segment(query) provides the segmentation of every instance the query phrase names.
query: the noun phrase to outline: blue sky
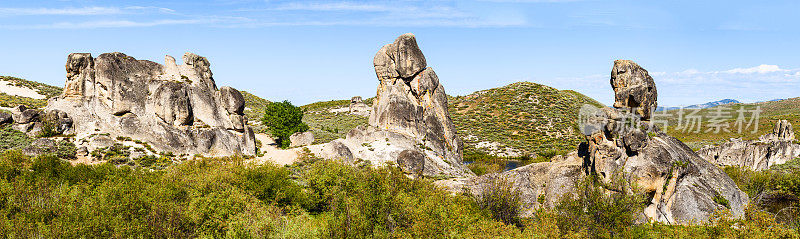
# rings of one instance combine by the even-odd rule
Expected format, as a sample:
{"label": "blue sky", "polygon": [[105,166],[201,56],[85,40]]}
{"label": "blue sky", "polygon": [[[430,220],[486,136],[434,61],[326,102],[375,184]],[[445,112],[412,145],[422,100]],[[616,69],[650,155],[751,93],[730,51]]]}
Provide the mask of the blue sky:
{"label": "blue sky", "polygon": [[101,53],[119,51],[134,57],[163,63],[164,55],[180,56],[189,51],[208,57],[218,85],[229,85],[272,100],[288,99],[297,104],[334,99],[347,99],[353,95],[374,96],[378,84],[371,64],[376,51],[399,35],[408,32],[415,33],[429,65],[435,69],[448,94],[462,95],[519,81],[530,81],[564,89],[574,89],[607,104],[614,100],[608,81],[613,59],[632,59],[650,71],[659,89],[659,105],[686,105],[728,98],[749,102],[800,96],[800,3],[793,1],[621,1],[541,0],[417,1],[267,1],[263,0],[157,1],[5,1],[0,6],[0,75],[11,75],[56,85],[64,85],[66,56],[72,52],[89,52],[96,56]]}

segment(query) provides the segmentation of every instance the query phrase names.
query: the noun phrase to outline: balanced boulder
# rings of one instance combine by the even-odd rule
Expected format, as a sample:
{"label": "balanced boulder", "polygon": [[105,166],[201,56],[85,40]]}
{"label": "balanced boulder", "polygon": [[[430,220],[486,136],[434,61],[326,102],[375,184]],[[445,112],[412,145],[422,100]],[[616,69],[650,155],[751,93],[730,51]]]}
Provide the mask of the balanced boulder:
{"label": "balanced boulder", "polygon": [[[749,200],[747,194],[740,190],[732,179],[719,168],[701,157],[682,142],[661,132],[658,128],[640,119],[649,117],[649,109],[655,106],[656,98],[655,85],[645,70],[631,61],[615,61],[611,82],[617,97],[615,108],[636,108],[636,114],[629,114],[623,110],[605,107],[601,109],[588,105],[582,108],[580,114],[580,128],[586,136],[586,142],[581,144],[576,151],[563,156],[554,157],[550,162],[536,163],[505,172],[489,174],[466,180],[461,185],[474,193],[498,179],[508,180],[521,195],[524,215],[532,215],[539,207],[553,207],[561,197],[575,193],[577,183],[591,175],[606,192],[633,192],[645,197],[647,201],[642,215],[649,220],[672,224],[689,224],[707,222],[717,210],[730,210],[735,217],[742,217]],[[457,190],[459,184],[451,185],[443,184]]]}
{"label": "balanced boulder", "polygon": [[[370,161],[375,165],[383,165],[389,162],[398,163],[399,157],[408,173],[436,176],[441,175],[455,177],[462,177],[475,175],[462,162],[462,142],[457,136],[447,108],[447,98],[444,89],[432,68],[428,67],[424,56],[419,48],[414,35],[409,33],[400,36],[393,43],[383,46],[374,57],[373,64],[379,83],[376,97],[373,101],[373,107],[369,120],[369,126],[360,126],[348,133],[347,138],[334,141],[347,146],[354,157]],[[342,150],[328,150],[332,152],[345,152]]]}
{"label": "balanced boulder", "polygon": [[615,94],[615,101],[613,106],[616,108],[627,108],[636,113],[644,119],[649,120],[651,115],[651,111],[657,107],[657,96],[656,87],[654,81],[647,71],[634,62],[629,60],[616,60],[612,69],[611,76],[611,84]]}

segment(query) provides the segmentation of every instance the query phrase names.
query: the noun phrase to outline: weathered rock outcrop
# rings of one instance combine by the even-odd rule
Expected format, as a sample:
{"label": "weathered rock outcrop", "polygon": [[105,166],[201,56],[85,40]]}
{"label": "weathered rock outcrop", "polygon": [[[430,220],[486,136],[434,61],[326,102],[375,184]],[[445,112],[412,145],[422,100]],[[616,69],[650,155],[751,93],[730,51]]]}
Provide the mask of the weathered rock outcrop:
{"label": "weathered rock outcrop", "polygon": [[786,120],[778,120],[775,125],[772,132],[764,135],[759,138],[759,140],[764,141],[791,141],[795,140],[794,130],[791,123]]}
{"label": "weathered rock outcrop", "polygon": [[772,133],[761,136],[758,140],[749,140],[733,139],[718,146],[706,146],[697,151],[699,155],[710,162],[720,166],[733,166],[746,167],[756,171],[765,170],[775,165],[783,164],[795,158],[800,157],[800,144],[794,143],[794,133],[792,129],[792,125],[786,120],[777,121]]}
{"label": "weathered rock outcrop", "polygon": [[349,106],[349,113],[351,114],[365,116],[369,116],[371,111],[371,108],[366,104],[365,104],[360,96],[356,96],[351,98],[351,102]]}
{"label": "weathered rock outcrop", "polygon": [[0,112],[0,125],[8,123],[13,123],[13,119],[12,115],[8,113]]}
{"label": "weathered rock outcrop", "polygon": [[67,78],[62,96],[49,100],[46,111],[55,110],[73,120],[72,131],[80,138],[86,138],[91,135],[108,134],[114,137],[128,137],[146,142],[157,150],[189,155],[200,154],[219,156],[238,154],[251,155],[255,153],[254,135],[243,114],[244,99],[238,91],[229,87],[217,89],[207,59],[188,52],[183,57],[184,65],[176,65],[174,57],[166,56],[164,65],[145,60],[137,60],[122,53],[104,53],[94,59],[89,53],[70,53],[66,66]]}
{"label": "weathered rock outcrop", "polygon": [[661,132],[645,123],[626,127],[624,123],[632,121],[619,116],[619,111],[607,108],[589,120],[589,124],[594,124],[600,128],[587,136],[588,144],[588,155],[586,160],[590,173],[596,173],[604,183],[609,184],[617,177],[622,177],[632,185],[636,185],[641,192],[649,196],[649,203],[646,207],[644,213],[650,219],[672,224],[677,223],[705,222],[714,211],[730,209],[734,216],[742,216],[749,201],[748,196],[738,188],[734,181],[720,169],[702,158],[680,141]]}
{"label": "weathered rock outcrop", "polygon": [[[556,156],[549,162],[537,163],[531,164],[512,170],[500,173],[493,173],[465,180],[462,185],[450,189],[454,191],[460,191],[466,189],[473,193],[480,193],[482,188],[486,185],[490,185],[495,180],[505,180],[513,185],[514,189],[520,193],[522,212],[522,216],[527,217],[534,216],[536,209],[544,207],[551,208],[564,196],[574,192],[577,183],[585,179],[586,175],[583,157],[580,157],[577,152],[573,152],[565,156]],[[447,184],[447,182],[438,182],[441,184]]]}
{"label": "weathered rock outcrop", "polygon": [[654,81],[647,71],[634,62],[629,60],[615,60],[611,75],[611,84],[615,94],[615,101],[613,106],[616,108],[628,108],[645,119],[649,119],[651,115],[651,111],[657,107],[657,93]]}
{"label": "weathered rock outcrop", "polygon": [[348,147],[353,157],[371,161],[375,165],[382,165],[388,162],[396,163],[402,154],[403,162],[411,171],[418,171],[427,176],[442,175],[460,177],[474,175],[462,163],[462,143],[457,136],[448,111],[446,94],[433,69],[427,66],[425,58],[418,46],[413,34],[403,34],[392,43],[383,46],[374,57],[374,68],[379,81],[379,86],[369,121],[370,127],[359,127],[348,133],[346,139],[335,141]]}
{"label": "weathered rock outcrop", "polygon": [[314,141],[315,140],[314,135],[312,132],[298,132],[293,134],[289,136],[290,143],[291,141],[290,147],[298,147],[302,146],[311,145]]}
{"label": "weathered rock outcrop", "polygon": [[[581,112],[581,127],[586,136],[587,142],[581,145],[578,150],[564,157],[557,157],[551,162],[533,164],[513,170],[497,174],[491,174],[467,180],[463,185],[476,191],[494,178],[501,178],[513,182],[514,187],[521,192],[524,206],[528,213],[539,206],[552,207],[557,200],[574,189],[575,182],[589,175],[596,175],[608,191],[626,191],[640,193],[647,196],[648,202],[643,213],[648,219],[671,224],[680,224],[704,222],[716,211],[729,209],[735,216],[742,216],[749,201],[748,196],[738,188],[734,181],[720,169],[699,156],[683,143],[645,122],[638,121],[646,112],[639,111],[634,114],[629,114],[621,110],[610,108],[598,109],[587,105]],[[629,61],[616,61],[612,75],[612,85],[617,80],[630,79],[630,76],[620,77],[623,73],[645,78],[652,82],[644,69]],[[638,98],[635,102],[655,102],[656,98]],[[656,97],[654,84],[651,91],[644,95]],[[619,179],[624,179],[625,185],[618,185]],[[640,93],[629,93],[636,98]],[[630,92],[638,91],[626,89]]]}

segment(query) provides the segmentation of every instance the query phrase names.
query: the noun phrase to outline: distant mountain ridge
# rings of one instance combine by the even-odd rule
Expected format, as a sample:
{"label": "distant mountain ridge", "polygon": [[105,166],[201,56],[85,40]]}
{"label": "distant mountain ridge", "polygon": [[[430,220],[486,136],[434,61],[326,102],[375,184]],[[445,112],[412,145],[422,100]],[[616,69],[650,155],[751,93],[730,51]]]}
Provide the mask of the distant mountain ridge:
{"label": "distant mountain ridge", "polygon": [[727,104],[731,104],[742,103],[737,100],[731,99],[725,99],[721,100],[700,104],[691,105],[684,107],[657,107],[657,111],[674,110],[682,108],[685,109],[704,109]]}

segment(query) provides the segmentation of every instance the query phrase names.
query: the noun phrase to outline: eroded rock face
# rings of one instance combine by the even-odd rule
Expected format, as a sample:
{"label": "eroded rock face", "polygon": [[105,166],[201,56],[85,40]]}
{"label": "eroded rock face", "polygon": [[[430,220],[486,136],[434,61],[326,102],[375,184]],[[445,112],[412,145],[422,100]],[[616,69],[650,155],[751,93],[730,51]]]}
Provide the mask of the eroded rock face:
{"label": "eroded rock face", "polygon": [[[393,43],[383,46],[374,57],[375,72],[379,80],[379,86],[369,121],[370,126],[357,128],[349,132],[346,139],[334,141],[338,145],[345,145],[350,150],[327,150],[333,152],[349,152],[353,157],[368,160],[374,165],[384,165],[389,162],[397,164],[400,157],[406,172],[428,176],[443,176],[463,177],[475,175],[462,164],[462,143],[456,135],[447,107],[447,98],[444,90],[432,68],[427,67],[425,58],[418,46],[413,34],[404,34],[396,39]],[[353,99],[357,105],[359,99]]]}
{"label": "eroded rock face", "polygon": [[794,143],[794,133],[792,129],[792,125],[786,120],[777,121],[772,133],[761,136],[759,140],[749,140],[733,139],[718,146],[706,146],[697,151],[699,155],[710,162],[720,166],[732,166],[745,167],[755,171],[765,170],[775,165],[783,164],[795,158],[800,157],[800,144]]}
{"label": "eroded rock face", "polygon": [[137,60],[120,52],[102,54],[96,58],[87,53],[70,53],[66,66],[67,78],[63,95],[50,101],[46,110],[56,110],[73,121],[73,129],[78,138],[107,133],[112,136],[128,137],[146,142],[159,151],[166,151],[178,154],[204,154],[214,156],[221,156],[238,154],[251,155],[255,153],[254,138],[243,114],[244,102],[242,95],[235,89],[226,86],[218,90],[206,58],[187,52],[183,57],[184,65],[177,65],[173,57],[166,56],[164,65],[145,60]]}
{"label": "eroded rock face", "polygon": [[[621,177],[631,184],[626,186],[633,189],[631,185],[636,185],[639,192],[649,196],[649,203],[643,212],[649,219],[672,224],[682,224],[704,222],[717,210],[730,210],[736,218],[742,216],[749,201],[748,196],[738,188],[734,181],[719,168],[705,160],[680,141],[661,132],[656,128],[652,128],[646,123],[625,127],[626,120],[614,119],[613,113],[606,113],[589,121],[599,124],[599,128],[588,136],[588,153],[585,163],[590,173],[595,173],[602,182],[609,184]],[[612,112],[616,109],[605,108],[604,112]]]}
{"label": "eroded rock face", "polygon": [[760,137],[760,141],[791,141],[795,139],[794,131],[791,123],[786,120],[778,120],[775,125],[773,129],[772,133],[767,134]]}
{"label": "eroded rock face", "polygon": [[651,115],[651,110],[657,108],[657,96],[656,87],[654,81],[647,71],[634,62],[629,60],[615,60],[611,75],[611,84],[615,94],[615,101],[613,106],[616,108],[629,108],[645,119],[649,119]]}
{"label": "eroded rock face", "polygon": [[[599,109],[586,105],[580,111],[580,128],[586,137],[586,143],[581,144],[576,152],[554,158],[551,162],[537,163],[505,172],[468,179],[461,183],[439,183],[457,191],[459,186],[470,188],[473,193],[498,178],[512,182],[514,188],[522,194],[524,212],[529,216],[537,207],[553,207],[559,198],[575,190],[576,183],[590,175],[595,175],[605,190],[633,192],[646,196],[648,201],[643,213],[643,218],[670,224],[689,224],[706,222],[712,214],[719,210],[729,210],[737,217],[742,217],[749,202],[748,196],[738,188],[734,181],[719,168],[701,157],[680,141],[667,135],[641,118],[650,114],[642,108],[632,114],[620,109],[608,108]],[[644,70],[629,61],[616,61],[611,82],[617,94],[615,107],[628,108],[630,102],[619,100],[633,97],[637,107],[649,104],[655,106],[655,87],[652,80]]]}
{"label": "eroded rock face", "polygon": [[8,123],[13,123],[13,119],[12,115],[8,113],[0,112],[0,125]]}
{"label": "eroded rock face", "polygon": [[349,106],[349,113],[351,114],[365,116],[369,116],[371,111],[371,107],[370,107],[366,104],[363,102],[362,97],[358,96],[356,96],[351,98],[351,102]]}
{"label": "eroded rock face", "polygon": [[289,136],[290,143],[291,141],[290,147],[297,147],[311,145],[314,141],[315,140],[314,135],[312,132],[298,132],[293,134]]}
{"label": "eroded rock face", "polygon": [[505,180],[511,183],[514,188],[520,193],[522,208],[522,216],[527,217],[535,216],[536,209],[544,207],[551,208],[564,196],[575,191],[575,185],[586,177],[585,169],[583,166],[584,159],[578,156],[577,152],[573,152],[565,156],[558,156],[549,162],[537,163],[531,164],[512,170],[500,173],[493,173],[465,180],[461,187],[467,189],[471,192],[480,193],[483,186],[489,185],[495,180]]}

